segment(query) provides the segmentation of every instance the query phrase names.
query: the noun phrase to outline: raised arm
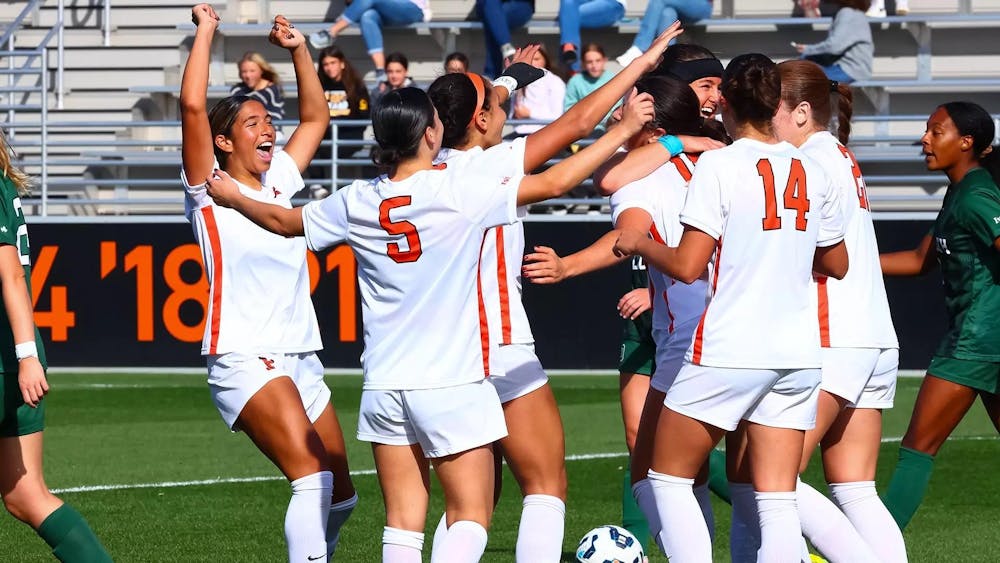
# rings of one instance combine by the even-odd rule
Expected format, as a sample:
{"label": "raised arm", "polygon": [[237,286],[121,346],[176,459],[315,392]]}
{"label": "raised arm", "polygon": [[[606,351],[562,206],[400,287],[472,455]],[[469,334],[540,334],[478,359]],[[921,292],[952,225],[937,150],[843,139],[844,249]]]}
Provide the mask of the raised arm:
{"label": "raised arm", "polygon": [[623,113],[622,123],[606,133],[591,145],[543,172],[539,174],[526,176],[521,182],[518,189],[518,205],[523,206],[563,195],[583,181],[620,146],[652,119],[654,111],[652,97],[647,93],[632,97]]}
{"label": "raised arm", "polygon": [[936,253],[931,235],[926,235],[916,249],[880,254],[880,262],[883,275],[890,276],[917,276],[925,274],[933,270],[936,265]]}
{"label": "raised arm", "polygon": [[[654,142],[637,148],[633,150],[615,155],[594,172],[594,183],[601,195],[608,196],[629,183],[645,177],[670,160],[672,156],[668,150],[659,142]],[[680,139],[685,151],[698,153],[723,147],[726,144],[711,138],[680,135]]]}
{"label": "raised arm", "polygon": [[302,236],[304,232],[302,213],[302,207],[287,208],[254,200],[241,194],[236,183],[225,171],[215,169],[214,174],[207,179],[207,192],[219,206],[231,208],[236,210],[262,228],[276,234],[287,237]]}
{"label": "raised arm", "polygon": [[202,183],[206,177],[211,176],[214,160],[214,146],[207,111],[207,93],[211,45],[214,34],[221,20],[210,4],[198,4],[192,8],[192,20],[196,26],[195,37],[183,73],[180,94],[180,101],[182,136],[182,158],[183,166],[189,185],[195,185]]}
{"label": "raised arm", "polygon": [[679,22],[673,22],[654,42],[647,51],[614,76],[610,81],[580,101],[553,122],[527,137],[526,142],[524,170],[528,173],[543,164],[573,142],[590,134],[611,109],[633,86],[638,79],[657,65],[663,52],[671,40],[682,33]]}
{"label": "raised arm", "polygon": [[324,136],[330,121],[329,110],[321,84],[304,37],[283,15],[277,15],[274,20],[274,24],[269,35],[270,42],[289,51],[291,55],[297,83],[299,106],[299,123],[283,149],[295,162],[300,172],[304,171],[309,165]]}

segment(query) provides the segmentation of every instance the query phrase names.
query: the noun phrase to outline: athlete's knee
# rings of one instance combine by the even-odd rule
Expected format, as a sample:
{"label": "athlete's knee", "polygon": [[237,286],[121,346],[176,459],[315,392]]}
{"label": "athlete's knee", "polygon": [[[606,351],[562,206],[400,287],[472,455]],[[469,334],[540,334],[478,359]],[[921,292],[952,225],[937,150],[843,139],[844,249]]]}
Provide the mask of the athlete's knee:
{"label": "athlete's knee", "polygon": [[43,518],[42,512],[46,512],[48,505],[57,504],[58,499],[42,486],[27,486],[23,482],[19,486],[3,495],[4,508],[15,518],[25,523],[40,522]]}

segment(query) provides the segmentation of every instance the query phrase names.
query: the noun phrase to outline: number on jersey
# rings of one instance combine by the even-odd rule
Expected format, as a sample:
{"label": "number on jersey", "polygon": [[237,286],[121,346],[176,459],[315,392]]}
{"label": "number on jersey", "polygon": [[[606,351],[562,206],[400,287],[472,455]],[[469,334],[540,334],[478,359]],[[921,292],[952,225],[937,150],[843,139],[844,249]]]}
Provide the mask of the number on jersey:
{"label": "number on jersey", "polygon": [[382,201],[379,210],[379,216],[380,226],[390,235],[402,235],[406,237],[407,250],[401,250],[398,242],[387,243],[387,255],[397,263],[405,263],[414,262],[419,259],[422,253],[420,238],[415,226],[408,221],[401,221],[393,222],[389,216],[390,210],[411,205],[411,196],[397,196]]}
{"label": "number on jersey", "polygon": [[850,159],[852,166],[852,173],[854,177],[858,197],[861,209],[870,210],[870,206],[866,191],[866,186],[863,180],[860,168],[853,153],[843,145],[838,143],[838,148],[845,158]]}
{"label": "number on jersey", "polygon": [[[789,175],[783,195],[784,208],[788,210],[796,210],[795,228],[800,231],[805,231],[807,224],[806,214],[810,209],[810,202],[807,196],[807,189],[805,172],[800,159],[791,159]],[[765,231],[780,229],[782,225],[782,219],[778,214],[774,173],[770,161],[766,159],[760,159],[757,164],[757,170],[763,181],[765,204],[765,215],[762,220],[762,226]]]}

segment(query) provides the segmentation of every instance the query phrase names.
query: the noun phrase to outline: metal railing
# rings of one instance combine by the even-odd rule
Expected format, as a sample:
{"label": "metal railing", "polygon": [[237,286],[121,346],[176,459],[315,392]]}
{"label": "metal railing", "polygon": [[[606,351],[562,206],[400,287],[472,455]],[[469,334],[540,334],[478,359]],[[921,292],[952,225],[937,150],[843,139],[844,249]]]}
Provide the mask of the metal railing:
{"label": "metal railing", "polygon": [[[23,200],[28,215],[126,215],[177,216],[183,212],[183,192],[180,188],[179,174],[181,165],[179,121],[121,121],[60,121],[10,124],[11,130],[20,132],[16,146],[21,155],[17,164],[41,180],[40,194]],[[940,205],[940,189],[948,183],[943,175],[927,172],[912,144],[916,137],[906,135],[888,136],[869,135],[855,137],[857,155],[866,171],[866,181],[872,189],[870,198],[878,212],[934,212]],[[340,127],[368,126],[368,121],[333,121],[330,137],[322,142],[322,147],[330,149],[330,157],[313,159],[313,171],[322,171],[306,181],[307,187],[320,186],[328,193],[357,179],[368,179],[376,173],[368,153],[375,142],[370,139],[353,140],[340,138]],[[547,202],[547,206],[556,208],[575,207],[578,212],[594,211],[606,205],[604,198],[561,198]],[[543,220],[607,220],[606,216],[583,218],[580,214],[565,217],[547,216]],[[894,116],[893,121],[923,122],[925,116]],[[338,148],[353,147],[357,149],[350,158],[338,158]],[[279,122],[290,135],[296,122]],[[584,139],[577,143],[582,147],[592,141]],[[542,122],[511,121],[510,124]],[[858,117],[859,123],[871,118]]]}

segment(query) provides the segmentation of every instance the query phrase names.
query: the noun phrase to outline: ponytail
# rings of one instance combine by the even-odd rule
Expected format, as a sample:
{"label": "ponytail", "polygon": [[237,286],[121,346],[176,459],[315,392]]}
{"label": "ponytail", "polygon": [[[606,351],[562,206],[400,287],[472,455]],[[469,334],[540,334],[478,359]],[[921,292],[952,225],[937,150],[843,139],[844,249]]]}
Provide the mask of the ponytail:
{"label": "ponytail", "polygon": [[831,83],[833,94],[837,99],[837,136],[840,142],[846,146],[848,142],[851,131],[851,122],[853,114],[853,95],[849,86],[843,83],[836,83],[835,88]]}

